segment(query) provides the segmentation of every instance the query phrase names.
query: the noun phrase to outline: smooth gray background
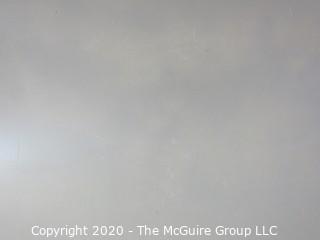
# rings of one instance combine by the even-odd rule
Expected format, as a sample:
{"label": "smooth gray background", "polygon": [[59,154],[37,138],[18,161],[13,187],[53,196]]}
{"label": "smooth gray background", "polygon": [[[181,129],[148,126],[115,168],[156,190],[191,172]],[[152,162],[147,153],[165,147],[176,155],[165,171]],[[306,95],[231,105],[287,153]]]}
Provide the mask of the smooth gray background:
{"label": "smooth gray background", "polygon": [[320,76],[320,1],[268,1],[264,0],[210,1],[130,1],[10,1],[0,0],[0,239],[33,240],[29,230],[32,225],[59,226],[66,224],[99,224],[118,223],[131,226],[138,224],[192,224],[241,226],[255,224],[279,224],[280,236],[272,239],[294,240],[319,238],[320,210],[319,170]]}

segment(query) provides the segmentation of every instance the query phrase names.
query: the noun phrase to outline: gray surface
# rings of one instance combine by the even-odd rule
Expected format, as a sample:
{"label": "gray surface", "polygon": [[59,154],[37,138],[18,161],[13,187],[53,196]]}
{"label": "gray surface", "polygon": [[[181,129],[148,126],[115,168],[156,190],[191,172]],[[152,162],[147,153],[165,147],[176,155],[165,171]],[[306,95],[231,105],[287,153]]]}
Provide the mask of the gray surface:
{"label": "gray surface", "polygon": [[267,224],[279,225],[281,235],[273,240],[318,239],[320,218],[319,108],[320,96],[319,67],[320,37],[320,1],[74,1],[8,1],[0,0],[0,239],[20,240],[35,239],[30,234],[30,227],[34,225],[57,226],[65,224],[120,223],[127,225],[142,224],[226,224],[230,225]]}

